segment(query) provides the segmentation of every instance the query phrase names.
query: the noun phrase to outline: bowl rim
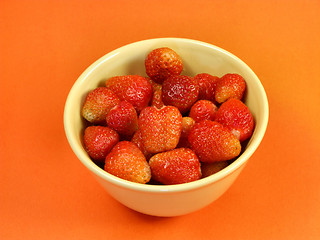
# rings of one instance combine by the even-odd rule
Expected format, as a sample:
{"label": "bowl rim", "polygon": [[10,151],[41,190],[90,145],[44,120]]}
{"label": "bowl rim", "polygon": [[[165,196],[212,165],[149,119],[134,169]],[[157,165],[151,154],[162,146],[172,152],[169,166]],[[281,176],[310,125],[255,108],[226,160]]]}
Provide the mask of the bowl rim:
{"label": "bowl rim", "polygon": [[[264,88],[259,79],[250,67],[239,58],[231,53],[215,45],[197,40],[182,38],[157,38],[142,40],[122,46],[106,54],[98,59],[87,68],[78,78],[74,83],[67,97],[65,105],[63,118],[65,134],[73,151],[78,158],[92,173],[109,182],[119,187],[144,192],[153,192],[162,193],[183,192],[204,187],[214,182],[218,182],[232,173],[245,164],[258,147],[263,138],[267,128],[269,117],[269,106],[267,96]],[[138,45],[142,45],[148,42],[160,42],[162,41],[170,41],[181,42],[199,45],[216,50],[225,54],[237,61],[242,67],[247,69],[256,80],[256,83],[259,89],[263,104],[263,112],[264,116],[261,118],[259,131],[254,130],[253,135],[255,137],[241,154],[241,155],[225,168],[212,175],[192,182],[172,185],[160,185],[142,184],[128,181],[115,176],[105,171],[93,162],[88,155],[83,155],[83,147],[78,145],[71,132],[71,122],[68,115],[72,106],[72,99],[75,97],[77,89],[86,78],[100,65],[120,52],[128,48],[132,48]]]}

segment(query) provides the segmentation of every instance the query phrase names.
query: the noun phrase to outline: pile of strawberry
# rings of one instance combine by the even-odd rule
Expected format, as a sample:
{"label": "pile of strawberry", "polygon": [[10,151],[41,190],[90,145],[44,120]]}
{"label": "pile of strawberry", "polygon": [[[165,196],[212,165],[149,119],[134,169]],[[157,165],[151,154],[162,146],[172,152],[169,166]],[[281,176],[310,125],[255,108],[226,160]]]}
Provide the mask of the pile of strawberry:
{"label": "pile of strawberry", "polygon": [[242,76],[230,72],[220,78],[206,73],[201,73],[193,77],[182,75],[183,65],[182,58],[170,48],[164,47],[155,49],[148,54],[145,60],[146,77],[135,75],[114,76],[107,80],[104,87],[98,87],[88,94],[83,106],[81,114],[90,125],[85,129],[83,138],[86,151],[93,161],[104,165],[104,170],[118,177],[132,182],[143,183],[178,184],[194,181],[212,174],[225,167],[240,154],[244,142],[251,137],[254,127],[254,119],[249,109],[242,101],[246,88],[246,82]]}

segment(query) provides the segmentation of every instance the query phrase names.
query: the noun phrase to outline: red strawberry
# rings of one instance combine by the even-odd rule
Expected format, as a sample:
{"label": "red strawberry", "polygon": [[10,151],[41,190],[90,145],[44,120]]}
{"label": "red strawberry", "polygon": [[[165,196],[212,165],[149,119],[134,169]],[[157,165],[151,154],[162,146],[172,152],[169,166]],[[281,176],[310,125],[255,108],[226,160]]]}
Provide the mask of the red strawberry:
{"label": "red strawberry", "polygon": [[241,100],[244,94],[246,87],[246,83],[243,77],[238,74],[227,74],[218,80],[216,88],[215,97],[215,98],[218,103],[222,103],[231,98],[236,98]]}
{"label": "red strawberry", "polygon": [[182,60],[178,54],[173,50],[167,47],[161,47],[163,48],[159,48],[155,49],[148,54],[145,60],[145,66],[147,75],[154,81],[158,83],[162,83],[164,80],[173,75],[178,75],[182,72],[183,68],[183,64]]}
{"label": "red strawberry", "polygon": [[202,122],[196,123],[189,133],[188,139],[192,149],[197,155],[202,162],[208,162],[223,161],[232,159],[239,155],[241,151],[241,146],[239,141],[229,130],[219,123],[214,121],[207,120],[203,120]]}
{"label": "red strawberry", "polygon": [[216,173],[223,169],[229,165],[229,161],[217,161],[219,162],[203,163],[201,165],[202,178],[204,178]]}
{"label": "red strawberry", "polygon": [[221,105],[216,115],[216,121],[220,123],[230,130],[239,140],[241,142],[251,137],[254,127],[254,120],[252,115],[248,107],[241,101],[237,99],[229,99]]}
{"label": "red strawberry", "polygon": [[191,149],[185,148],[179,148],[167,152],[159,153],[155,155],[149,160],[149,164],[151,169],[153,179],[161,183],[170,185],[173,184],[178,184],[190,182],[197,180],[201,178],[201,169],[199,160],[195,153]]}
{"label": "red strawberry", "polygon": [[131,142],[135,143],[142,152],[146,158],[147,160],[151,158],[153,154],[148,152],[145,148],[143,142],[142,138],[141,131],[138,129],[133,136],[131,140]]}
{"label": "red strawberry", "polygon": [[121,136],[133,136],[133,135],[138,128],[138,120],[137,113],[135,109],[131,104],[126,101],[121,101],[120,103],[110,110],[106,117],[107,125],[111,128],[118,132]]}
{"label": "red strawberry", "polygon": [[191,108],[189,114],[189,116],[195,120],[197,122],[199,122],[203,120],[214,120],[218,109],[216,105],[215,104],[208,100],[198,100]]}
{"label": "red strawberry", "polygon": [[182,117],[179,111],[176,107],[171,106],[167,106],[160,109],[160,110],[154,107],[147,107],[141,111],[139,118],[139,128],[141,132],[142,136],[143,143],[146,150],[151,153],[156,153],[171,150],[175,148],[178,144],[181,132],[182,124]]}
{"label": "red strawberry", "polygon": [[84,134],[84,142],[85,148],[88,154],[92,159],[97,161],[102,162],[106,159],[105,158],[115,144],[118,143],[119,139],[118,133],[108,127],[98,126],[90,126],[85,129]]}
{"label": "red strawberry", "polygon": [[197,74],[194,78],[196,82],[197,81],[199,85],[199,94],[198,99],[211,100],[209,101],[215,102],[215,91],[216,85],[219,79],[217,76],[213,76],[207,73],[199,73],[201,74]]}
{"label": "red strawberry", "polygon": [[165,105],[170,105],[174,106],[178,108],[182,114],[187,112],[196,101],[197,101],[199,92],[199,86],[195,80],[192,77],[180,75],[178,76],[172,76],[167,79],[163,82],[162,89],[162,100]]}
{"label": "red strawberry", "polygon": [[119,98],[110,90],[104,87],[98,87],[89,93],[86,98],[84,104],[82,108],[82,116],[88,121],[95,124],[101,124],[105,122],[106,116],[107,114],[110,110],[112,108],[120,102]]}
{"label": "red strawberry", "polygon": [[139,113],[144,107],[148,106],[149,103],[152,97],[152,87],[148,80],[142,76],[134,75],[127,75],[125,76],[116,76],[111,78],[106,81],[106,87],[114,92],[120,99],[120,100],[124,100],[132,104]]}
{"label": "red strawberry", "polygon": [[149,78],[146,79],[151,83],[153,91],[153,96],[151,102],[151,106],[154,106],[160,109],[164,106],[164,104],[162,100],[162,85],[157,83],[156,83]]}
{"label": "red strawberry", "polygon": [[107,156],[105,160],[105,165],[104,169],[109,173],[120,178],[133,182],[142,183],[147,183],[151,178],[151,172],[150,168],[146,159],[138,147],[134,143],[126,141],[121,141],[115,145],[111,151]]}
{"label": "red strawberry", "polygon": [[179,142],[178,147],[182,147],[189,148],[188,136],[191,129],[195,123],[195,120],[193,118],[189,117],[183,117],[182,120],[182,127],[181,134]]}
{"label": "red strawberry", "polygon": [[151,102],[151,106],[158,107],[156,108],[160,109],[165,106],[162,100],[162,86],[161,86],[153,92],[153,97]]}

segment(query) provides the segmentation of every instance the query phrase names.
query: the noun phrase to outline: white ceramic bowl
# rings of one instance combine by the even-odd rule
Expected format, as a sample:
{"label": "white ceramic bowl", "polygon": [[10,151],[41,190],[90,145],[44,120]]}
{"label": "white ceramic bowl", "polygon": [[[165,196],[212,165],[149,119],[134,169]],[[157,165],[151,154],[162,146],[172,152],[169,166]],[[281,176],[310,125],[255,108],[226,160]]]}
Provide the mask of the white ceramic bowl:
{"label": "white ceramic bowl", "polygon": [[[64,125],[67,138],[72,149],[78,158],[110,195],[126,206],[139,212],[156,216],[175,216],[187,214],[200,209],[210,204],[224,193],[232,184],[244,167],[250,157],[258,147],[263,137],[267,127],[269,112],[267,97],[263,87],[255,73],[241,60],[227,51],[213,45],[195,40],[176,38],[160,38],[141,41],[124,46],[109,53],[99,59],[86,69],[74,84],[69,94],[65,105],[64,116]],[[219,172],[208,177],[194,182],[170,186],[139,184],[120,179],[106,172],[90,160],[82,144],[82,136],[84,128],[84,122],[81,116],[81,107],[88,92],[99,86],[103,86],[105,81],[110,77],[117,75],[137,74],[145,76],[144,58],[153,49],[164,46],[172,48],[182,57],[184,65],[183,75],[194,75],[205,72],[220,77],[227,73],[239,73],[245,78],[247,85],[247,92],[245,98],[245,102],[252,112],[255,120],[255,130],[243,153],[231,164]]]}

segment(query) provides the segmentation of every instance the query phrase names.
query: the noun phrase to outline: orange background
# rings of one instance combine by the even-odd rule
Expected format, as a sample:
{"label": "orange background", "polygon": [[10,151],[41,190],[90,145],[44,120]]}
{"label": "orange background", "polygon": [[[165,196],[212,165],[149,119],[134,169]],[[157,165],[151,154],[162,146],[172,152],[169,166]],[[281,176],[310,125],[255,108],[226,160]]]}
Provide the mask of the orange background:
{"label": "orange background", "polygon": [[[1,0],[0,5],[0,154],[0,239],[175,239],[320,239],[320,126],[319,122],[320,90],[320,1],[207,1],[203,0],[127,1],[77,1],[13,1]],[[170,218],[160,218],[143,215],[126,208],[108,195],[74,155],[65,137],[63,126],[63,116],[64,104],[70,89],[77,78],[90,64],[105,54],[123,45],[140,40],[158,37],[181,37],[205,41],[223,48],[241,58],[254,70],[264,85],[270,103],[270,117],[268,129],[260,146],[234,184],[223,196],[209,206],[199,211],[185,216]]]}

